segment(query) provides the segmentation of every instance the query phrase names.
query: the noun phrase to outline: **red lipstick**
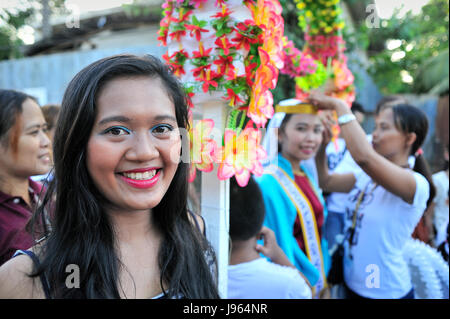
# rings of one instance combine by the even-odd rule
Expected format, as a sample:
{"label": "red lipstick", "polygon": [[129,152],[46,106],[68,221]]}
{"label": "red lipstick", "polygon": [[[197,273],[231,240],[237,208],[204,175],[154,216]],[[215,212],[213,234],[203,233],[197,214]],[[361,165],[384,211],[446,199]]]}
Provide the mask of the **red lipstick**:
{"label": "red lipstick", "polygon": [[[125,176],[121,174],[118,174],[122,181],[135,188],[142,189],[147,189],[153,187],[158,181],[160,177],[161,171],[162,170],[158,170],[154,176],[152,178],[144,180],[139,180],[130,178]],[[138,169],[136,170],[128,171],[125,173],[136,173],[145,172],[153,169]]]}

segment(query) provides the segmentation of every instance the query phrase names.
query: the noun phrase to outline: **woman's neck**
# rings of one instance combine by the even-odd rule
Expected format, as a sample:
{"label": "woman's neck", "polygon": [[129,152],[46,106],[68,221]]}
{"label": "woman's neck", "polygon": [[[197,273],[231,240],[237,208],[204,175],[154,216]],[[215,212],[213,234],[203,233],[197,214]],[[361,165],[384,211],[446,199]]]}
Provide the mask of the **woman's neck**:
{"label": "woman's neck", "polygon": [[0,178],[0,191],[11,196],[16,197],[21,197],[24,201],[30,205],[30,197],[28,189],[29,187],[29,183],[28,178],[21,178],[1,175]]}
{"label": "woman's neck", "polygon": [[156,229],[152,224],[151,211],[147,209],[147,211],[128,212],[118,211],[110,211],[109,214],[113,223],[118,243],[122,243],[131,244],[154,237],[158,233]]}
{"label": "woman's neck", "polygon": [[161,277],[158,259],[159,252],[162,241],[162,234],[152,222],[151,216],[152,213],[150,209],[145,211],[121,211],[109,212],[115,230],[117,254],[121,264],[119,276],[119,280],[121,288],[121,298],[149,298],[157,295],[167,288],[167,283],[163,282],[163,288],[161,288],[160,279]]}
{"label": "woman's neck", "polygon": [[296,159],[291,157],[286,154],[284,154],[283,152],[281,153],[284,158],[288,160],[291,165],[292,171],[295,172],[299,170],[300,168],[300,166],[301,160]]}
{"label": "woman's neck", "polygon": [[404,153],[406,154],[399,154],[389,159],[392,162],[397,165],[401,167],[408,168],[410,168],[408,160],[409,156],[408,153]]}

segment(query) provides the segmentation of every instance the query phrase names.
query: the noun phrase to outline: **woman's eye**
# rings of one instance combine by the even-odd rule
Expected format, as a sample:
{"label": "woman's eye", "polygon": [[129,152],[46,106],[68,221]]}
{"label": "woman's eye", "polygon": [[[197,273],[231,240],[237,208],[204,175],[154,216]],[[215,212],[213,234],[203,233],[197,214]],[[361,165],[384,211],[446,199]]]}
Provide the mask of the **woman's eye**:
{"label": "woman's eye", "polygon": [[151,129],[151,132],[158,135],[166,134],[172,131],[173,131],[173,127],[170,125],[159,125]]}
{"label": "woman's eye", "polygon": [[297,127],[297,130],[302,132],[306,131],[306,127]]}
{"label": "woman's eye", "polygon": [[129,130],[122,127],[114,127],[107,129],[105,132],[105,134],[109,134],[115,136],[119,136],[123,135],[131,133],[130,132]]}

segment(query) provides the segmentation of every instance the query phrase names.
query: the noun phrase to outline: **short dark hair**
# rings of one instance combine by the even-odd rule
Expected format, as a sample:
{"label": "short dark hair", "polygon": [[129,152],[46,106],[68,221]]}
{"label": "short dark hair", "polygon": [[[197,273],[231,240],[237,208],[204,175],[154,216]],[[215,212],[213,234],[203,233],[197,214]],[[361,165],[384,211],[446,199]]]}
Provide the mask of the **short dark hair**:
{"label": "short dark hair", "polygon": [[252,178],[249,179],[247,186],[241,188],[237,183],[236,179],[231,177],[230,182],[230,236],[232,240],[247,240],[257,235],[261,229],[265,216],[265,207],[261,191],[256,181]]}

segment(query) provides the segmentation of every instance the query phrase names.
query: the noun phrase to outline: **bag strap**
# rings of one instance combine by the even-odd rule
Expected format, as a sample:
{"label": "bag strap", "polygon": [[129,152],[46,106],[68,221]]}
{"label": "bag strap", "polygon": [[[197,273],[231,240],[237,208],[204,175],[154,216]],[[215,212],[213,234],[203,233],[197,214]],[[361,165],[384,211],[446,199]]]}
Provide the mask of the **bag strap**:
{"label": "bag strap", "polygon": [[[349,230],[349,245],[351,248],[353,242],[353,238],[355,233],[357,218],[357,214],[363,199],[367,189],[367,187],[359,194],[355,208],[353,212],[352,221],[352,225]],[[375,189],[378,185],[375,183],[371,191],[370,192],[371,195]]]}

